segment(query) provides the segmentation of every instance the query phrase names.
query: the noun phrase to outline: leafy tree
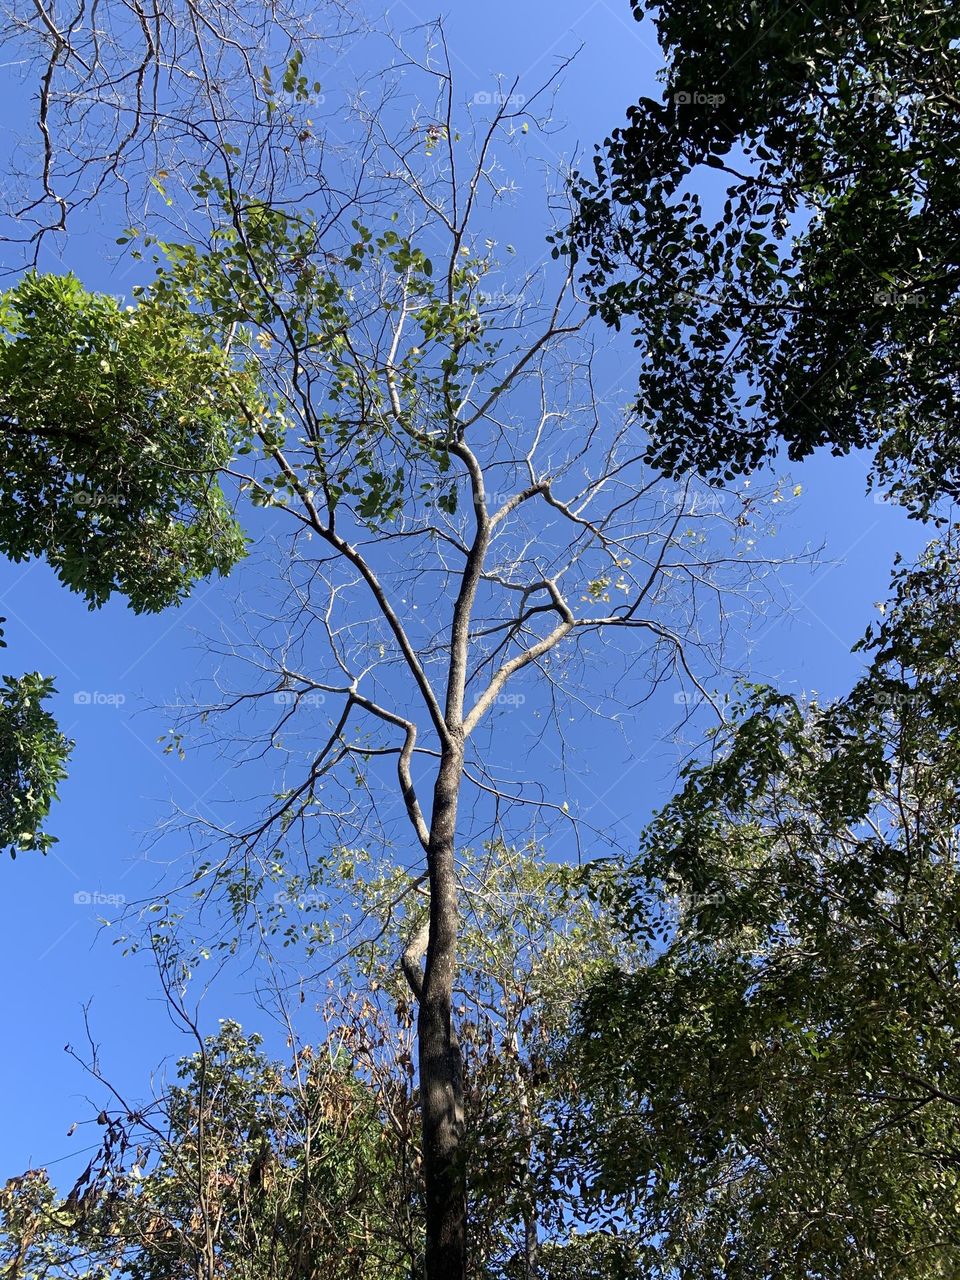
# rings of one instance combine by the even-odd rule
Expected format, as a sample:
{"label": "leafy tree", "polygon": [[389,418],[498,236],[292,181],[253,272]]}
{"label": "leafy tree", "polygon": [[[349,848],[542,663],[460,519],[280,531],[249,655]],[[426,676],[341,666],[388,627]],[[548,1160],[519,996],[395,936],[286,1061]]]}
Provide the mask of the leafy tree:
{"label": "leafy tree", "polygon": [[[312,94],[298,53],[275,81],[264,77],[263,132],[239,119],[210,138],[207,160],[192,176],[183,217],[196,232],[158,242],[153,223],[122,237],[156,257],[157,278],[129,319],[106,299],[86,304],[138,344],[167,338],[183,335],[169,373],[172,400],[187,396],[189,408],[168,419],[163,395],[132,400],[167,437],[158,478],[147,441],[133,460],[123,450],[129,425],[99,376],[148,386],[154,352],[129,366],[109,352],[36,367],[40,406],[56,405],[61,383],[71,403],[74,363],[121,449],[122,476],[133,475],[152,502],[160,476],[174,489],[162,488],[160,535],[173,543],[166,586],[174,592],[239,549],[239,535],[226,523],[215,474],[226,472],[255,505],[271,508],[282,532],[276,579],[247,613],[257,683],[200,710],[200,719],[239,755],[276,761],[275,795],[264,811],[222,833],[226,852],[197,866],[197,894],[223,889],[231,911],[257,913],[275,866],[330,870],[353,848],[380,841],[430,894],[426,921],[405,947],[404,973],[415,1003],[427,1280],[467,1274],[468,1144],[465,1139],[464,1049],[455,999],[462,907],[459,854],[494,832],[500,840],[533,803],[542,822],[584,838],[568,802],[498,779],[480,730],[526,702],[520,681],[539,682],[551,732],[590,650],[628,632],[634,643],[618,667],[605,647],[606,699],[641,700],[677,676],[709,698],[704,683],[720,671],[727,591],[749,607],[772,560],[753,551],[766,517],[752,492],[698,513],[687,484],[666,492],[644,464],[621,407],[597,395],[593,350],[569,269],[530,275],[490,233],[509,190],[498,158],[525,146],[528,106],[507,95],[486,122],[460,118],[450,72],[436,69],[442,33],[424,59],[410,58],[402,91],[420,74],[431,98],[413,125],[361,98],[352,128],[364,141],[355,173],[345,167],[334,190],[302,153],[271,137],[268,122],[292,101],[303,107]],[[120,587],[146,608],[154,567],[142,565],[136,504],[57,523],[53,560],[69,585],[96,593]],[[84,556],[91,543],[117,555],[110,576],[95,576]],[[217,712],[250,714],[245,729],[216,719]],[[40,494],[50,490],[42,452],[36,466]],[[174,374],[196,358],[189,382]],[[400,92],[398,72],[382,96]]]}
{"label": "leafy tree", "polygon": [[[43,1169],[10,1180],[0,1195],[0,1261],[9,1280],[39,1280],[43,1276],[213,1277],[405,1280],[423,1273],[422,1159],[414,1059],[415,1003],[397,960],[424,913],[423,895],[395,866],[360,864],[342,886],[351,905],[351,929],[365,934],[344,961],[322,1008],[325,1039],[314,1047],[295,1044],[288,1064],[269,1059],[256,1038],[229,1021],[178,1064],[177,1081],[147,1105],[114,1095],[98,1117],[103,1143],[68,1195],[58,1195]],[[575,1104],[576,1081],[553,1053],[577,995],[612,961],[626,962],[635,949],[580,891],[581,872],[548,863],[538,851],[491,848],[463,859],[470,904],[461,938],[463,959],[455,997],[460,1007],[471,1214],[471,1276],[484,1280],[626,1275],[631,1246],[604,1232],[575,1233],[579,1207],[575,1168],[555,1139],[555,1110]],[[167,996],[175,1021],[198,1035],[171,974],[183,972],[175,940],[160,944]],[[312,894],[295,913],[290,888],[284,906],[309,943],[316,903]]]}
{"label": "leafy tree", "polygon": [[795,460],[824,445],[839,455],[862,447],[873,451],[873,477],[919,517],[960,492],[960,463],[954,430],[958,409],[958,268],[960,19],[953,8],[903,0],[849,4],[826,0],[789,7],[766,1],[753,4],[633,1],[635,15],[653,12],[666,60],[662,100],[642,98],[599,149],[592,174],[580,175],[571,250],[579,255],[593,305],[609,324],[629,323],[642,354],[637,410],[650,435],[649,459],[674,475],[694,466],[707,475],[727,477],[755,466],[784,443]]}
{"label": "leafy tree", "polygon": [[135,1280],[209,1279],[226,1274],[241,1280],[321,1280],[408,1280],[411,1265],[385,1216],[404,1188],[395,1168],[393,1147],[373,1095],[353,1073],[334,1040],[313,1050],[304,1046],[286,1065],[267,1058],[257,1036],[246,1036],[236,1024],[224,1021],[218,1034],[201,1042],[199,1050],[179,1062],[178,1080],[161,1098],[146,1106],[123,1105],[100,1113],[104,1141],[68,1195],[59,1197],[43,1169],[9,1180],[0,1195],[0,1252],[9,1280],[39,1280],[47,1275],[99,1278],[122,1276]]}
{"label": "leafy tree", "polygon": [[[464,1131],[461,1158],[467,1170],[471,1275],[486,1280],[527,1280],[571,1268],[588,1238],[595,1263],[616,1243],[601,1232],[581,1237],[579,1165],[556,1139],[559,1118],[578,1107],[576,1077],[556,1053],[577,999],[610,964],[636,964],[640,951],[583,892],[583,871],[549,862],[537,848],[515,849],[495,843],[477,852],[462,850],[458,856],[460,889],[464,902],[459,942],[461,956],[454,992],[463,1056]],[[410,989],[411,952],[429,921],[422,887],[393,865],[365,867],[360,862],[349,901],[350,932],[369,935],[353,944],[337,985],[342,991],[367,990],[378,1010],[377,1029],[358,1038],[363,1045],[407,1045],[415,1011]],[[416,1086],[408,1053],[382,1055],[367,1049],[367,1075],[389,1089],[409,1071],[412,1115],[416,1108]],[[306,938],[312,937],[309,910],[302,923]],[[331,1019],[340,1026],[350,1021],[342,1012]]]}
{"label": "leafy tree", "polygon": [[18,678],[5,676],[0,693],[0,839],[11,846],[12,857],[17,849],[47,851],[54,838],[40,829],[57,794],[57,786],[66,775],[65,764],[73,745],[59,730],[55,720],[42,704],[54,691],[53,682],[36,672]]}
{"label": "leafy tree", "polygon": [[932,546],[915,570],[898,569],[891,604],[860,646],[873,658],[849,697],[824,708],[758,689],[718,741],[716,759],[689,767],[683,788],[652,825],[631,875],[608,890],[619,911],[651,945],[650,962],[635,973],[609,974],[586,1001],[576,1053],[589,1081],[597,1194],[627,1197],[646,1220],[651,1243],[642,1273],[652,1276],[785,1277],[947,1277],[960,1263],[958,1229],[960,1090],[957,1054],[960,885],[956,797],[960,780],[960,686],[957,679],[960,564],[955,539]]}
{"label": "leafy tree", "polygon": [[[181,601],[198,578],[227,571],[244,555],[245,542],[221,487],[221,470],[231,455],[243,417],[244,378],[210,342],[186,308],[146,299],[126,310],[114,299],[86,292],[74,277],[30,274],[0,297],[0,551],[16,562],[41,556],[53,567],[61,581],[95,607],[119,592],[136,612],[154,612]],[[0,823],[0,847],[46,850],[53,838],[38,832],[63,774],[70,746],[38,704],[53,692],[52,682],[36,675],[7,680],[2,712],[10,734],[4,737],[3,781],[7,784]]]}
{"label": "leafy tree", "polygon": [[0,299],[3,326],[0,363],[0,551],[15,561],[43,556],[65,584],[96,607],[117,591],[139,612],[156,611],[182,600],[196,579],[228,571],[244,553],[244,540],[220,487],[220,471],[231,455],[241,414],[235,378],[221,350],[211,345],[187,309],[149,299],[126,309],[109,296],[86,293],[74,276],[28,275]]}

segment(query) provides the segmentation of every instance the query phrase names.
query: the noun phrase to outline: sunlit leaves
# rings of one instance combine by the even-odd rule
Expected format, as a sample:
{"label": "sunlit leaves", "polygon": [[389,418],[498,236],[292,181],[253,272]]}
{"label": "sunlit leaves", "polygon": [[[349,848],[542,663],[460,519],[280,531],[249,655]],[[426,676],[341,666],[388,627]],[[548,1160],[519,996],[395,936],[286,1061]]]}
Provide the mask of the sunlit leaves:
{"label": "sunlit leaves", "polygon": [[228,571],[244,553],[244,539],[221,491],[219,469],[227,460],[241,415],[234,383],[221,354],[209,345],[185,308],[149,300],[126,310],[112,297],[87,293],[73,276],[29,275],[0,299],[3,326],[0,366],[0,551],[15,560],[43,556],[69,588],[80,593],[95,607],[116,591],[126,596],[136,611],[157,611],[184,598],[197,578]]}
{"label": "sunlit leaves", "polygon": [[[110,296],[87,293],[74,277],[30,274],[0,297],[0,552],[17,561],[43,557],[65,585],[96,607],[119,592],[137,612],[154,612],[181,601],[199,578],[228,571],[245,553],[245,541],[222,490],[220,471],[229,458],[242,420],[243,379],[205,336],[185,306],[174,299],[150,299],[126,309]],[[70,746],[40,703],[52,692],[52,682],[33,675],[7,681],[3,695],[2,842],[12,848],[46,849],[53,839],[39,830],[56,792]]]}
{"label": "sunlit leaves", "polygon": [[18,678],[4,677],[0,690],[0,848],[7,848],[15,858],[17,851],[39,851],[45,854],[56,838],[41,831],[42,825],[57,794],[57,787],[66,775],[65,765],[73,745],[59,730],[55,720],[42,704],[55,692],[52,680],[33,673]]}
{"label": "sunlit leaves", "polygon": [[[485,372],[497,355],[497,344],[486,337],[479,287],[492,262],[464,251],[442,276],[413,236],[402,234],[392,217],[370,226],[356,218],[350,239],[335,252],[322,242],[321,227],[306,208],[295,213],[234,194],[222,180],[203,170],[195,183],[195,194],[208,204],[214,225],[206,246],[155,242],[159,272],[151,297],[189,299],[221,340],[225,338],[257,368],[265,396],[253,430],[291,448],[303,448],[301,471],[332,505],[348,500],[361,520],[372,525],[395,520],[410,499],[435,492],[439,508],[452,514],[457,497],[439,478],[450,468],[448,450],[457,433],[456,414],[471,382]],[[262,471],[252,497],[265,505],[284,500],[291,478]],[[268,462],[271,451],[268,438],[261,449]]]}
{"label": "sunlit leaves", "polygon": [[335,1041],[296,1048],[284,1062],[266,1056],[258,1035],[248,1035],[233,1021],[222,1020],[218,1033],[204,1038],[199,1051],[178,1061],[175,1080],[142,1112],[102,1110],[97,1120],[100,1146],[68,1195],[58,1195],[44,1170],[32,1170],[0,1189],[0,1260],[23,1276],[38,1277],[51,1271],[74,1280],[102,1280],[119,1273],[133,1280],[161,1280],[194,1274],[198,1257],[211,1256],[237,1280],[287,1280],[289,1276],[320,1273],[332,1280],[404,1280],[403,1243],[397,1228],[410,1214],[390,1132],[373,1089],[354,1072],[347,1047]]}

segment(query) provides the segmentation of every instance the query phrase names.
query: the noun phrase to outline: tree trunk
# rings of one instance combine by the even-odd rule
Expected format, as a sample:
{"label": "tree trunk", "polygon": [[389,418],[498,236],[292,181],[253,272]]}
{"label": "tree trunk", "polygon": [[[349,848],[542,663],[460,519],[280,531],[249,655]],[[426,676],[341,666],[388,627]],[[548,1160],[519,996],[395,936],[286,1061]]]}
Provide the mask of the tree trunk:
{"label": "tree trunk", "polygon": [[430,889],[430,928],[418,1022],[418,1045],[426,1215],[425,1280],[466,1280],[466,1178],[461,1156],[463,1113],[462,1056],[453,1021],[452,999],[455,974],[458,920],[455,869],[455,827],[463,760],[462,739],[444,747],[435,784],[428,854]]}

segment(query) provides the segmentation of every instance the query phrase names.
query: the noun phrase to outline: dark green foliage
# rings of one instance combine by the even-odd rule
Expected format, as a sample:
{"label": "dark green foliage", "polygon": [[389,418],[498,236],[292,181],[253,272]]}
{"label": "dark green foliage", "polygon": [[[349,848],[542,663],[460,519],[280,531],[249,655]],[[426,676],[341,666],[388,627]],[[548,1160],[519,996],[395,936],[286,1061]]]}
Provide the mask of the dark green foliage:
{"label": "dark green foliage", "polygon": [[960,458],[955,429],[960,401],[957,318],[960,278],[960,12],[907,0],[851,5],[832,0],[796,5],[668,2],[652,7],[666,58],[664,100],[643,99],[628,112],[629,121],[599,147],[593,175],[578,179],[579,212],[567,250],[579,253],[593,305],[609,324],[631,323],[642,357],[637,408],[650,435],[649,460],[673,474],[692,466],[708,475],[729,476],[757,465],[784,443],[795,460],[824,445],[839,455],[861,447],[874,452],[874,476],[917,515],[927,516],[939,499],[960,494]]}
{"label": "dark green foliage", "polygon": [[620,912],[654,944],[649,965],[597,984],[584,1009],[578,1054],[589,1088],[595,1189],[634,1202],[660,1246],[641,1274],[755,1280],[777,1277],[952,1277],[960,1265],[956,1208],[960,1191],[960,1071],[955,1042],[960,1018],[960,866],[956,801],[960,774],[960,575],[955,546],[933,546],[917,570],[897,572],[892,606],[864,643],[872,665],[847,699],[823,709],[758,689],[722,737],[715,761],[688,769],[684,787],[647,832],[639,860],[618,889]]}
{"label": "dark green foliage", "polygon": [[55,839],[39,829],[57,795],[57,786],[65,776],[65,764],[73,745],[60,732],[54,719],[41,703],[55,691],[52,680],[33,672],[18,679],[7,676],[0,687],[0,849],[8,848],[15,858],[17,850],[46,852]]}

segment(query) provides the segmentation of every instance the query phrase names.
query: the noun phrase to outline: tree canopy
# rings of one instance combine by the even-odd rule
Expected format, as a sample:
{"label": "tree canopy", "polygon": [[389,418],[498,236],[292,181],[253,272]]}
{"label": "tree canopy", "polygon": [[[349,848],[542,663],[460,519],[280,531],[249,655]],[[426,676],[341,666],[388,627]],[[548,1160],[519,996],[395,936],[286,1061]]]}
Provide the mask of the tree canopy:
{"label": "tree canopy", "polygon": [[[28,274],[0,297],[0,551],[15,562],[44,558],[66,587],[97,608],[115,593],[124,596],[136,612],[155,612],[180,602],[198,579],[228,571],[245,553],[245,541],[222,487],[224,469],[246,424],[245,413],[249,384],[223,351],[212,345],[187,307],[147,297],[126,308],[114,297],[86,292],[74,276]],[[34,675],[6,681],[2,712],[6,726],[0,847],[46,850],[53,839],[39,830],[62,777],[70,746],[39,703],[53,694],[53,682]]]}
{"label": "tree canopy", "polygon": [[244,539],[221,488],[221,471],[235,448],[238,429],[244,425],[237,375],[222,352],[210,344],[187,308],[146,299],[126,308],[114,297],[86,292],[74,276],[28,275],[0,298],[0,551],[15,561],[42,556],[66,585],[96,607],[117,591],[139,612],[157,611],[181,601],[197,579],[228,571],[244,554]]}
{"label": "tree canopy", "polygon": [[35,672],[18,678],[4,677],[0,694],[0,844],[10,846],[11,852],[48,849],[54,838],[41,829],[57,793],[57,787],[66,775],[65,765],[73,746],[60,731],[54,718],[41,704],[54,693],[53,681]]}
{"label": "tree canopy", "polygon": [[0,1194],[0,1253],[11,1280],[40,1280],[45,1276],[163,1280],[226,1273],[234,1277],[357,1280],[398,1280],[411,1274],[402,1239],[392,1239],[387,1214],[401,1192],[394,1165],[394,1147],[372,1092],[351,1072],[349,1060],[332,1044],[301,1048],[286,1062],[274,1061],[263,1051],[260,1038],[228,1021],[177,1064],[178,1081],[149,1105],[100,1112],[101,1146],[68,1194],[58,1195],[44,1169],[33,1169],[7,1182]]}
{"label": "tree canopy", "polygon": [[647,456],[671,475],[693,467],[710,476],[732,475],[755,467],[784,444],[791,459],[802,459],[823,445],[839,455],[863,448],[873,453],[873,479],[920,517],[960,491],[954,426],[958,410],[958,237],[960,121],[960,19],[952,7],[904,0],[849,5],[832,0],[789,7],[766,1],[746,7],[724,0],[704,5],[669,0],[658,4],[633,3],[637,18],[652,12],[665,57],[663,99],[642,98],[596,152],[593,169],[576,180],[579,208],[567,250],[578,255],[592,305],[609,324],[629,323],[642,356],[636,409],[651,438]]}
{"label": "tree canopy", "polygon": [[[0,1189],[0,1259],[9,1280],[121,1275],[140,1280],[227,1274],[244,1279],[408,1280],[421,1275],[423,1171],[414,1058],[415,1002],[397,958],[422,920],[426,898],[397,867],[360,857],[342,878],[354,942],[320,1008],[323,1038],[304,1044],[289,1022],[290,1052],[282,1062],[264,1052],[261,1040],[228,1020],[202,1039],[181,998],[182,955],[170,932],[160,928],[156,952],[171,1015],[198,1046],[178,1062],[175,1077],[146,1102],[112,1093],[96,1120],[97,1149],[68,1191],[58,1193],[46,1168],[30,1168]],[[538,850],[492,847],[465,856],[465,880],[473,889],[461,941],[463,961],[458,979],[470,1193],[471,1276],[491,1280],[619,1275],[632,1255],[631,1244],[596,1230],[577,1234],[578,1189],[568,1152],[554,1140],[556,1111],[576,1106],[576,1080],[553,1053],[576,997],[605,965],[635,950],[588,898],[578,893],[579,871],[550,864]],[[315,888],[331,894],[337,886],[329,874],[313,887],[289,881],[275,924],[289,948],[298,921],[305,941],[316,939],[315,918],[331,914]],[[90,1067],[98,1083],[108,1085],[96,1054]]]}
{"label": "tree canopy", "polygon": [[[186,858],[122,941],[154,956],[168,1014],[193,1042],[174,1083],[135,1103],[87,1063],[109,1100],[97,1116],[96,1153],[65,1195],[41,1168],[9,1181],[0,1196],[0,1260],[9,1280],[628,1280],[946,1280],[960,1271],[958,788],[960,784],[960,558],[953,528],[911,568],[897,561],[891,596],[858,647],[865,669],[848,694],[826,703],[733,679],[726,639],[775,599],[789,557],[763,546],[785,492],[740,477],[779,454],[870,452],[872,481],[915,517],[945,524],[960,487],[958,342],[960,17],[910,0],[649,4],[665,55],[663,97],[640,100],[556,203],[545,205],[554,261],[538,262],[502,238],[532,125],[548,134],[547,83],[463,105],[442,23],[416,30],[323,128],[324,92],[296,39],[323,40],[294,0],[266,10],[222,0],[97,13],[80,0],[74,16],[35,5],[18,38],[38,54],[40,155],[16,234],[37,251],[116,179],[134,190],[120,243],[151,279],[126,301],[86,290],[73,275],[29,273],[0,297],[0,552],[18,563],[40,558],[93,609],[119,595],[139,614],[167,609],[245,555],[239,503],[270,510],[262,574],[217,638],[213,696],[180,707],[170,743],[210,744],[229,761],[229,818],[200,797],[185,818]],[[670,682],[718,718],[635,851],[565,796],[572,752],[592,753],[596,711],[621,729]],[[0,684],[0,845],[46,851],[45,822],[72,749],[48,710],[53,681],[35,672]],[[279,1057],[230,1018],[205,1035],[188,984],[236,958],[287,1041]],[[626,342],[598,351],[595,320],[631,328],[641,359],[634,405],[620,404]]]}
{"label": "tree canopy", "polygon": [[758,688],[718,739],[715,760],[688,768],[683,788],[647,831],[639,860],[609,898],[653,948],[649,965],[598,983],[584,1008],[579,1059],[592,1086],[596,1190],[634,1199],[657,1246],[647,1251],[645,1274],[732,1277],[804,1276],[939,1277],[955,1274],[960,1252],[956,1221],[960,1087],[956,1051],[960,917],[956,799],[960,777],[960,699],[957,640],[960,589],[955,544],[933,544],[917,569],[897,571],[890,608],[863,641],[871,666],[846,698],[823,707]]}

